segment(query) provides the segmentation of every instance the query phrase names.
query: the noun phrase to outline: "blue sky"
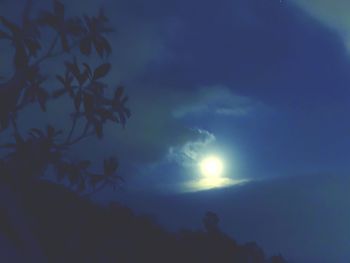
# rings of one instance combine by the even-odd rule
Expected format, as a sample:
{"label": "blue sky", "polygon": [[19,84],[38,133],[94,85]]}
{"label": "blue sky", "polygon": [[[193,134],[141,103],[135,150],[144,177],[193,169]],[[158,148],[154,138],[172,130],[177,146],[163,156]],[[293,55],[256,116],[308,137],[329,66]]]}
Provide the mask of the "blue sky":
{"label": "blue sky", "polygon": [[[349,170],[347,159],[350,141],[349,137],[350,125],[348,119],[349,73],[348,44],[348,21],[345,14],[339,11],[348,6],[347,2],[338,0],[333,6],[326,1],[221,0],[214,3],[194,0],[190,1],[123,1],[106,1],[97,1],[65,3],[69,13],[92,13],[100,6],[104,6],[117,32],[111,36],[113,54],[109,59],[113,65],[113,74],[109,78],[110,83],[121,83],[125,85],[131,98],[130,106],[133,113],[126,130],[110,127],[102,144],[83,145],[78,151],[85,152],[85,147],[100,150],[92,155],[100,156],[111,154],[117,155],[123,164],[124,172],[129,183],[127,187],[153,191],[153,187],[177,190],[181,184],[199,175],[195,168],[199,158],[181,163],[170,155],[183,155],[183,148],[195,143],[197,152],[215,152],[221,154],[229,165],[229,177],[251,179],[322,172],[345,172]],[[16,19],[21,12],[9,0],[1,1],[1,7]],[[62,101],[53,107],[54,116],[62,112]],[[35,4],[39,9],[49,5],[46,1],[36,0]],[[1,73],[6,74],[8,67],[2,62]],[[169,169],[172,175],[164,175]]]}
{"label": "blue sky", "polygon": [[[218,1],[215,5],[207,3],[177,1],[176,5],[155,1],[145,6],[141,1],[134,1],[121,7],[131,10],[132,23],[140,23],[146,31],[129,33],[142,38],[145,44],[135,47],[141,55],[143,68],[134,69],[137,74],[125,78],[134,97],[134,118],[129,124],[125,149],[140,160],[140,164],[134,163],[147,182],[154,177],[154,184],[170,184],[193,176],[193,170],[165,161],[170,149],[178,149],[187,144],[203,140],[199,131],[203,130],[215,138],[211,143],[204,146],[203,150],[222,151],[236,168],[231,176],[257,178],[324,172],[348,172],[347,160],[349,141],[348,103],[349,71],[348,51],[345,38],[336,25],[321,15],[314,15],[308,6],[296,6],[290,1]],[[144,189],[143,178],[134,179]],[[166,176],[163,171],[169,171],[168,164],[174,175]],[[142,165],[143,161],[152,167],[151,172]],[[318,9],[322,10],[320,3]]]}

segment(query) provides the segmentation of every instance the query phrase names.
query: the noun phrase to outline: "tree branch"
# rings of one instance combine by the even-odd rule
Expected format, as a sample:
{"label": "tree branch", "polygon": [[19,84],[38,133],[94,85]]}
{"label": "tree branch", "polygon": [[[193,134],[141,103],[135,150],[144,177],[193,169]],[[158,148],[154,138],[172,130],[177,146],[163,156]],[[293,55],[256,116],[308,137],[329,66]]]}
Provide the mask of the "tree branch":
{"label": "tree branch", "polygon": [[87,123],[82,134],[75,139],[70,141],[65,142],[63,145],[64,146],[69,146],[73,145],[90,136],[94,135],[94,132],[92,132],[88,133],[89,127],[90,129],[90,125],[91,124]]}
{"label": "tree branch", "polygon": [[57,42],[59,38],[59,35],[56,35],[56,36],[53,40],[50,46],[45,54],[35,62],[34,61],[33,66],[37,66],[38,65],[43,61],[46,59],[54,56],[53,53],[54,55],[53,51]]}
{"label": "tree branch", "polygon": [[11,120],[12,126],[13,124],[13,128],[15,132],[15,133],[19,134],[19,132],[18,128],[14,114],[11,114],[10,118]]}
{"label": "tree branch", "polygon": [[65,143],[68,143],[71,139],[72,136],[77,123],[78,118],[79,117],[75,116],[73,117],[73,121],[71,129],[65,141]]}
{"label": "tree branch", "polygon": [[[59,35],[57,35],[49,48],[46,54],[35,62],[33,65],[37,66],[38,65],[45,60],[49,58],[51,58],[59,56],[65,53],[66,51],[63,50],[63,49],[54,53],[53,50],[59,38]],[[79,44],[80,40],[75,40],[72,45],[69,47],[67,48],[70,50],[75,47]]]}
{"label": "tree branch", "polygon": [[106,186],[108,182],[106,181],[104,181],[99,187],[95,187],[93,191],[92,189],[92,191],[81,195],[83,197],[87,197],[92,195],[100,191]]}

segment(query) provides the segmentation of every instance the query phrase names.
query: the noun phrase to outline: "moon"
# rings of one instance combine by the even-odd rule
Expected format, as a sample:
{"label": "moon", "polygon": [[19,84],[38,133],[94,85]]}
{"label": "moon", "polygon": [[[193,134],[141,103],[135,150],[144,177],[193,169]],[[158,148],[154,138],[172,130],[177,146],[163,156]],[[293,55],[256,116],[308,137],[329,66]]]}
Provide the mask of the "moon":
{"label": "moon", "polygon": [[220,178],[222,175],[224,167],[223,162],[219,157],[213,155],[205,157],[203,160],[201,160],[199,164],[200,170],[203,176],[207,178],[212,178],[212,179],[216,178]]}
{"label": "moon", "polygon": [[228,173],[230,172],[225,169],[231,170],[227,167],[225,165],[224,159],[217,155],[212,154],[210,155],[206,155],[202,158],[197,161],[197,169],[198,167],[200,177],[196,176],[194,180],[190,180],[184,183],[182,187],[182,192],[194,192],[213,189],[217,188],[221,188],[245,183],[250,181],[247,179],[231,178]]}

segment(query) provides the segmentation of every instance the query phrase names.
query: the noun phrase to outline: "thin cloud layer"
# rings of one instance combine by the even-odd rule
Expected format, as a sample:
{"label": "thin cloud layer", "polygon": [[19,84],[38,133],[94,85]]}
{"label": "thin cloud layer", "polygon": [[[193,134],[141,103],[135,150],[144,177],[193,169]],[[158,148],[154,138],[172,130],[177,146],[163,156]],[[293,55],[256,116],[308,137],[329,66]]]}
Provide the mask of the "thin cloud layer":
{"label": "thin cloud layer", "polygon": [[187,116],[195,115],[199,116],[205,114],[210,114],[227,115],[235,117],[240,117],[245,116],[249,114],[253,111],[258,109],[260,105],[256,102],[248,97],[235,95],[228,87],[217,85],[219,86],[202,87],[197,90],[196,97],[184,104],[179,104],[173,111],[173,116],[176,118],[183,118]]}

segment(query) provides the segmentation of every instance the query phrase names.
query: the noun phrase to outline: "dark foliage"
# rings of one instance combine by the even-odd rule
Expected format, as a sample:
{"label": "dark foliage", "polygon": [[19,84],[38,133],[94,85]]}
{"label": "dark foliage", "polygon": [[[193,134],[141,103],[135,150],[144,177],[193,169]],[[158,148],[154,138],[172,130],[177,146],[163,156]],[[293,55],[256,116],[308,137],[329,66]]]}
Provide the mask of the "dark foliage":
{"label": "dark foliage", "polygon": [[[21,191],[22,207],[30,219],[34,238],[38,240],[48,262],[117,262],[121,263],[150,262],[159,262],[219,263],[286,263],[282,256],[266,257],[261,248],[255,243],[239,244],[219,230],[217,216],[214,212],[208,212],[203,219],[205,231],[197,231],[183,230],[177,233],[170,233],[164,230],[156,224],[148,216],[138,216],[125,206],[114,202],[104,207],[93,204],[87,200],[82,198],[58,185],[42,182]],[[215,228],[208,228],[208,221],[215,224]],[[12,236],[13,241],[19,238]],[[12,231],[8,231],[10,236]]]}
{"label": "dark foliage", "polygon": [[[3,141],[8,139],[4,134],[4,130],[11,130],[14,135],[12,142],[1,145],[3,155],[1,159],[1,175],[9,182],[20,184],[42,177],[51,166],[56,172],[58,182],[68,182],[72,188],[81,192],[86,191],[94,191],[108,185],[115,186],[122,181],[120,176],[116,175],[118,164],[115,158],[111,158],[104,161],[104,171],[100,174],[94,173],[89,170],[92,163],[88,160],[72,161],[67,159],[67,152],[73,146],[89,136],[103,137],[104,125],[108,122],[118,123],[124,127],[130,115],[130,111],[126,106],[128,98],[125,94],[123,86],[117,86],[112,96],[108,96],[105,90],[109,87],[103,80],[111,71],[111,64],[107,62],[101,63],[95,68],[83,61],[79,62],[77,56],[83,60],[85,56],[94,56],[103,60],[113,51],[105,35],[112,31],[102,9],[97,16],[66,17],[64,5],[58,1],[53,1],[53,11],[47,10],[40,12],[38,16],[34,18],[30,17],[30,0],[22,15],[22,24],[16,24],[0,15],[0,40],[6,41],[11,44],[15,52],[13,58],[13,75],[0,85],[0,135]],[[67,131],[57,128],[55,123],[47,124],[47,130],[42,130],[34,127],[28,131],[21,131],[17,122],[21,110],[31,104],[37,103],[43,112],[47,111],[50,102],[66,94],[66,102],[71,101],[74,111],[67,118],[71,119],[71,128]],[[53,59],[61,66],[62,74],[55,73],[50,76],[44,75],[41,69],[45,62]],[[48,81],[54,77],[60,88]],[[71,60],[56,60],[71,55]],[[49,35],[53,35],[51,42],[46,42]],[[48,82],[56,87],[53,92]]]}

